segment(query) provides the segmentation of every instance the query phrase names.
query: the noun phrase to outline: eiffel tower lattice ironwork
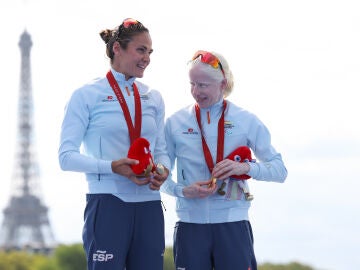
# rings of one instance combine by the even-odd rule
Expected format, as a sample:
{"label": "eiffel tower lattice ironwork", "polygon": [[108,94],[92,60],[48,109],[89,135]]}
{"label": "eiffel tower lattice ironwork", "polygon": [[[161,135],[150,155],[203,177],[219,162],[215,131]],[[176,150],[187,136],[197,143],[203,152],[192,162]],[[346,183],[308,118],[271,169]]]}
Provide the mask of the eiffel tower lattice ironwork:
{"label": "eiffel tower lattice ironwork", "polygon": [[20,37],[19,45],[21,52],[21,67],[18,112],[18,138],[16,144],[15,166],[10,199],[8,205],[3,211],[3,221],[0,233],[0,249],[10,250],[17,249],[29,249],[41,252],[50,251],[55,245],[55,241],[49,221],[48,216],[48,208],[42,203],[39,185],[39,169],[37,161],[35,157],[35,146],[33,132],[33,105],[31,75],[30,52],[32,45],[31,35],[25,30]]}

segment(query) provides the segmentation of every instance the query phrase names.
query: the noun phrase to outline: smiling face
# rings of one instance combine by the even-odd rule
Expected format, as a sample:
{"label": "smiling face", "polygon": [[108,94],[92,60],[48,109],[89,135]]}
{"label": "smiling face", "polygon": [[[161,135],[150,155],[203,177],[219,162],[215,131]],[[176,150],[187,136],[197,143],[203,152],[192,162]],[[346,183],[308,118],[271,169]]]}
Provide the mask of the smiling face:
{"label": "smiling face", "polygon": [[191,89],[191,93],[193,97],[201,109],[202,108],[208,108],[222,99],[224,94],[225,83],[224,80],[215,79],[212,77],[210,72],[207,72],[207,67],[200,63],[195,65],[189,70],[189,74]]}
{"label": "smiling face", "polygon": [[121,48],[119,43],[115,42],[113,47],[114,55],[114,60],[112,66],[115,70],[125,75],[126,81],[131,77],[142,78],[145,68],[149,65],[150,61],[150,55],[153,51],[152,46],[152,41],[149,32],[143,32],[139,34],[134,36],[128,44],[126,49]]}

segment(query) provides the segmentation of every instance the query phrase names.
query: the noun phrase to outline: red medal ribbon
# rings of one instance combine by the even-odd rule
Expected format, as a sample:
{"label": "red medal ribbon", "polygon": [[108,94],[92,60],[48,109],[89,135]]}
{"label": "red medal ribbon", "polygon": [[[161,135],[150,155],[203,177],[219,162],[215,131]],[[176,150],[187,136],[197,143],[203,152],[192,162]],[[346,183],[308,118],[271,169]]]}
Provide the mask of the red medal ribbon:
{"label": "red medal ribbon", "polygon": [[141,115],[141,104],[139,92],[137,87],[135,83],[133,83],[134,96],[135,104],[135,125],[133,125],[129,110],[123,95],[120,88],[113,75],[111,71],[108,71],[107,75],[106,76],[109,82],[109,83],[117,97],[123,111],[126,122],[128,127],[130,141],[130,145],[137,138],[139,138],[141,133],[141,124],[142,120]]}
{"label": "red medal ribbon", "polygon": [[[223,107],[222,114],[218,122],[218,127],[217,148],[217,154],[216,163],[217,163],[223,160],[224,156],[224,116],[227,105],[226,101],[224,99],[223,103]],[[201,118],[200,109],[198,105],[196,103],[195,108],[196,116],[202,139],[202,145],[205,159],[210,172],[212,172],[212,170],[214,166],[213,160],[208,146],[204,137],[201,122]]]}

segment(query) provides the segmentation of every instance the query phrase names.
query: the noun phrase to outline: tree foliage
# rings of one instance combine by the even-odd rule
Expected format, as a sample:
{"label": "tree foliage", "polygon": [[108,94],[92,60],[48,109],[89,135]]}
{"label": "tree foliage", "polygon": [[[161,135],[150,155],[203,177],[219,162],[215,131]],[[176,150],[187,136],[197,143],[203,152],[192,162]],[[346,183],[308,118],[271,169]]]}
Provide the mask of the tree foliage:
{"label": "tree foliage", "polygon": [[0,270],[56,270],[60,269],[53,264],[52,260],[44,255],[40,254],[35,254],[23,251],[13,251],[11,252],[0,252]]}
{"label": "tree foliage", "polygon": [[[52,253],[47,255],[36,253],[31,253],[23,251],[0,252],[0,270],[87,270],[85,253],[82,244],[73,244],[71,245],[59,245]],[[297,262],[293,262],[286,264],[281,264],[265,263],[258,266],[258,270],[315,270],[315,269]],[[164,254],[164,270],[174,270],[175,268],[173,260],[173,252],[172,247],[166,247]]]}
{"label": "tree foliage", "polygon": [[86,269],[87,266],[85,253],[82,245],[80,244],[74,244],[69,246],[65,245],[61,245],[57,247],[54,253],[56,264],[61,270],[79,270]]}
{"label": "tree foliage", "polygon": [[164,254],[164,270],[171,270],[175,269],[175,266],[173,260],[173,251],[171,247],[166,247]]}
{"label": "tree foliage", "polygon": [[292,263],[284,264],[279,264],[265,263],[259,266],[258,269],[259,270],[315,270],[315,269],[309,266],[304,265],[297,262],[290,262]]}

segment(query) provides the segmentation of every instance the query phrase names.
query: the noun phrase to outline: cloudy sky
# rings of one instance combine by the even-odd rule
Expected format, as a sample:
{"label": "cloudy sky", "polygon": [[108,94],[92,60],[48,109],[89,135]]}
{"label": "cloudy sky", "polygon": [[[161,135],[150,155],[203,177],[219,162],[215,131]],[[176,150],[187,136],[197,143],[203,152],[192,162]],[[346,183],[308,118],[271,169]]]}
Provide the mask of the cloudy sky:
{"label": "cloudy sky", "polygon": [[[360,269],[359,247],[360,239],[360,199],[358,193],[360,178],[358,174],[360,159],[360,135],[358,94],[360,87],[360,3],[356,0],[301,0],[217,1],[211,0],[185,1],[147,0],[129,1],[101,0],[74,1],[66,0],[5,0],[0,2],[0,65],[2,102],[0,108],[1,133],[0,148],[3,153],[0,157],[1,170],[0,209],[6,208],[10,196],[11,180],[16,165],[15,158],[17,128],[20,69],[20,51],[18,45],[20,36],[25,29],[30,33],[33,43],[31,53],[32,85],[34,100],[35,144],[40,171],[41,191],[45,203],[49,208],[49,217],[56,239],[62,243],[81,242],[82,219],[86,188],[84,176],[78,173],[62,172],[59,168],[57,157],[58,140],[64,105],[74,89],[93,78],[105,75],[109,67],[104,45],[98,34],[101,29],[114,27],[127,17],[137,18],[151,30],[154,51],[151,64],[145,72],[143,81],[161,91],[166,102],[168,115],[192,101],[186,71],[186,63],[196,49],[217,50],[228,59],[235,77],[236,88],[230,99],[259,116],[271,131],[274,145],[282,154],[289,172],[288,180],[283,184],[250,181],[252,192],[255,196],[250,213],[255,237],[255,251],[259,262],[285,263],[296,260],[322,270]],[[173,199],[164,195],[167,243],[171,245],[172,229],[175,219]]]}

